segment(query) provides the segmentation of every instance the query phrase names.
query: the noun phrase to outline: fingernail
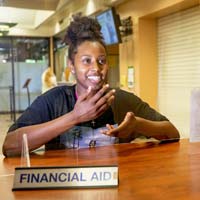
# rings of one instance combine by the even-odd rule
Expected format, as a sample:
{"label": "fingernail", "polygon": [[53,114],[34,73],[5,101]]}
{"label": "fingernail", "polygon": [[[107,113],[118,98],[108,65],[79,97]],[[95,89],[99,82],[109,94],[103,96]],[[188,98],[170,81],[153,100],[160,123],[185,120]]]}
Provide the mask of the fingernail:
{"label": "fingernail", "polygon": [[109,86],[109,84],[107,84],[104,86],[108,88]]}

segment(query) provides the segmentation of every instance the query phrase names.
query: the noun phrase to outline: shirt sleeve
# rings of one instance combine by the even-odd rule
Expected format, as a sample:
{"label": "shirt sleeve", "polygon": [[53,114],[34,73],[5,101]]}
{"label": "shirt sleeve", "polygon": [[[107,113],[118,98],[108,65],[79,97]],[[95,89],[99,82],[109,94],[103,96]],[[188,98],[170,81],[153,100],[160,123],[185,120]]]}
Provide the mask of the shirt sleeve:
{"label": "shirt sleeve", "polygon": [[59,117],[72,110],[75,103],[74,91],[74,87],[63,86],[59,86],[52,89],[43,94],[36,98],[33,102],[22,114],[13,125],[9,128],[8,132],[13,131],[19,128],[32,125],[44,123],[52,120]]}
{"label": "shirt sleeve", "polygon": [[49,116],[48,115],[46,111],[48,110],[47,105],[45,102],[45,97],[44,99],[41,95],[40,97],[37,97],[37,98],[23,113],[9,129],[8,132],[10,132],[22,127],[43,123],[43,122],[48,121]]}
{"label": "shirt sleeve", "polygon": [[117,123],[121,123],[123,120],[127,112],[131,111],[132,112],[137,116],[148,120],[157,121],[168,121],[168,119],[163,115],[151,107],[150,107],[148,103],[145,102],[141,99],[132,93],[127,92],[122,90],[117,90],[116,93],[114,102],[112,106],[114,114],[115,119]]}

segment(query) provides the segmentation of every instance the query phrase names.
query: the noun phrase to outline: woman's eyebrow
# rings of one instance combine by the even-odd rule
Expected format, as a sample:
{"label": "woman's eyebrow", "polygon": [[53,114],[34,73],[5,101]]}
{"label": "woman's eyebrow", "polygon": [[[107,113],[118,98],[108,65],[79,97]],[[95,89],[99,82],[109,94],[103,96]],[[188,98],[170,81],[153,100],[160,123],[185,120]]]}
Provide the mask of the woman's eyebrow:
{"label": "woman's eyebrow", "polygon": [[106,58],[106,55],[99,55],[101,56],[97,56],[99,57],[102,58],[100,57]]}
{"label": "woman's eyebrow", "polygon": [[93,56],[89,55],[86,54],[81,56],[87,56],[91,57]]}

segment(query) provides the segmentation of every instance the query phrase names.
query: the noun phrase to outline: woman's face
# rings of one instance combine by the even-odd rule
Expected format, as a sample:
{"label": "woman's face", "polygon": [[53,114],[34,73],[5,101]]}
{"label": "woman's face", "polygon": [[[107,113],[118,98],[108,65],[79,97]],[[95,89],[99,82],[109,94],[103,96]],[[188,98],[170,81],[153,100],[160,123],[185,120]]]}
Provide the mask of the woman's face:
{"label": "woman's face", "polygon": [[96,42],[86,41],[79,45],[77,49],[77,53],[75,55],[73,65],[71,62],[71,66],[72,72],[75,76],[77,81],[77,89],[78,93],[81,93],[88,89],[89,85],[94,90],[99,90],[102,86],[104,83],[108,68],[106,57],[106,52],[104,46],[98,42]]}

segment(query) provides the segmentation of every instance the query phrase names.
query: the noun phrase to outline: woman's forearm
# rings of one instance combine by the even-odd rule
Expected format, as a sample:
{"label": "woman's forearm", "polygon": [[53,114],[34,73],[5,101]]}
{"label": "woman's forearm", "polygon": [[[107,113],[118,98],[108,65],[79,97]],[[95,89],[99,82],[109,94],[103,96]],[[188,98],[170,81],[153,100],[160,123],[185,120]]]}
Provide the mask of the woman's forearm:
{"label": "woman's forearm", "polygon": [[172,123],[168,121],[152,121],[148,120],[138,117],[136,117],[136,121],[135,132],[141,133],[143,135],[147,137],[153,137],[160,140],[163,139],[179,139],[180,137],[178,130],[174,127]]}
{"label": "woman's forearm", "polygon": [[45,123],[23,127],[9,133],[7,135],[4,142],[3,149],[3,154],[6,156],[10,156],[18,154],[20,154],[22,146],[22,140],[23,134],[27,134],[28,143],[30,151],[34,150],[38,148],[52,139],[56,137],[65,131],[77,124],[76,118],[75,117],[72,112],[69,113],[60,117],[56,119]]}

